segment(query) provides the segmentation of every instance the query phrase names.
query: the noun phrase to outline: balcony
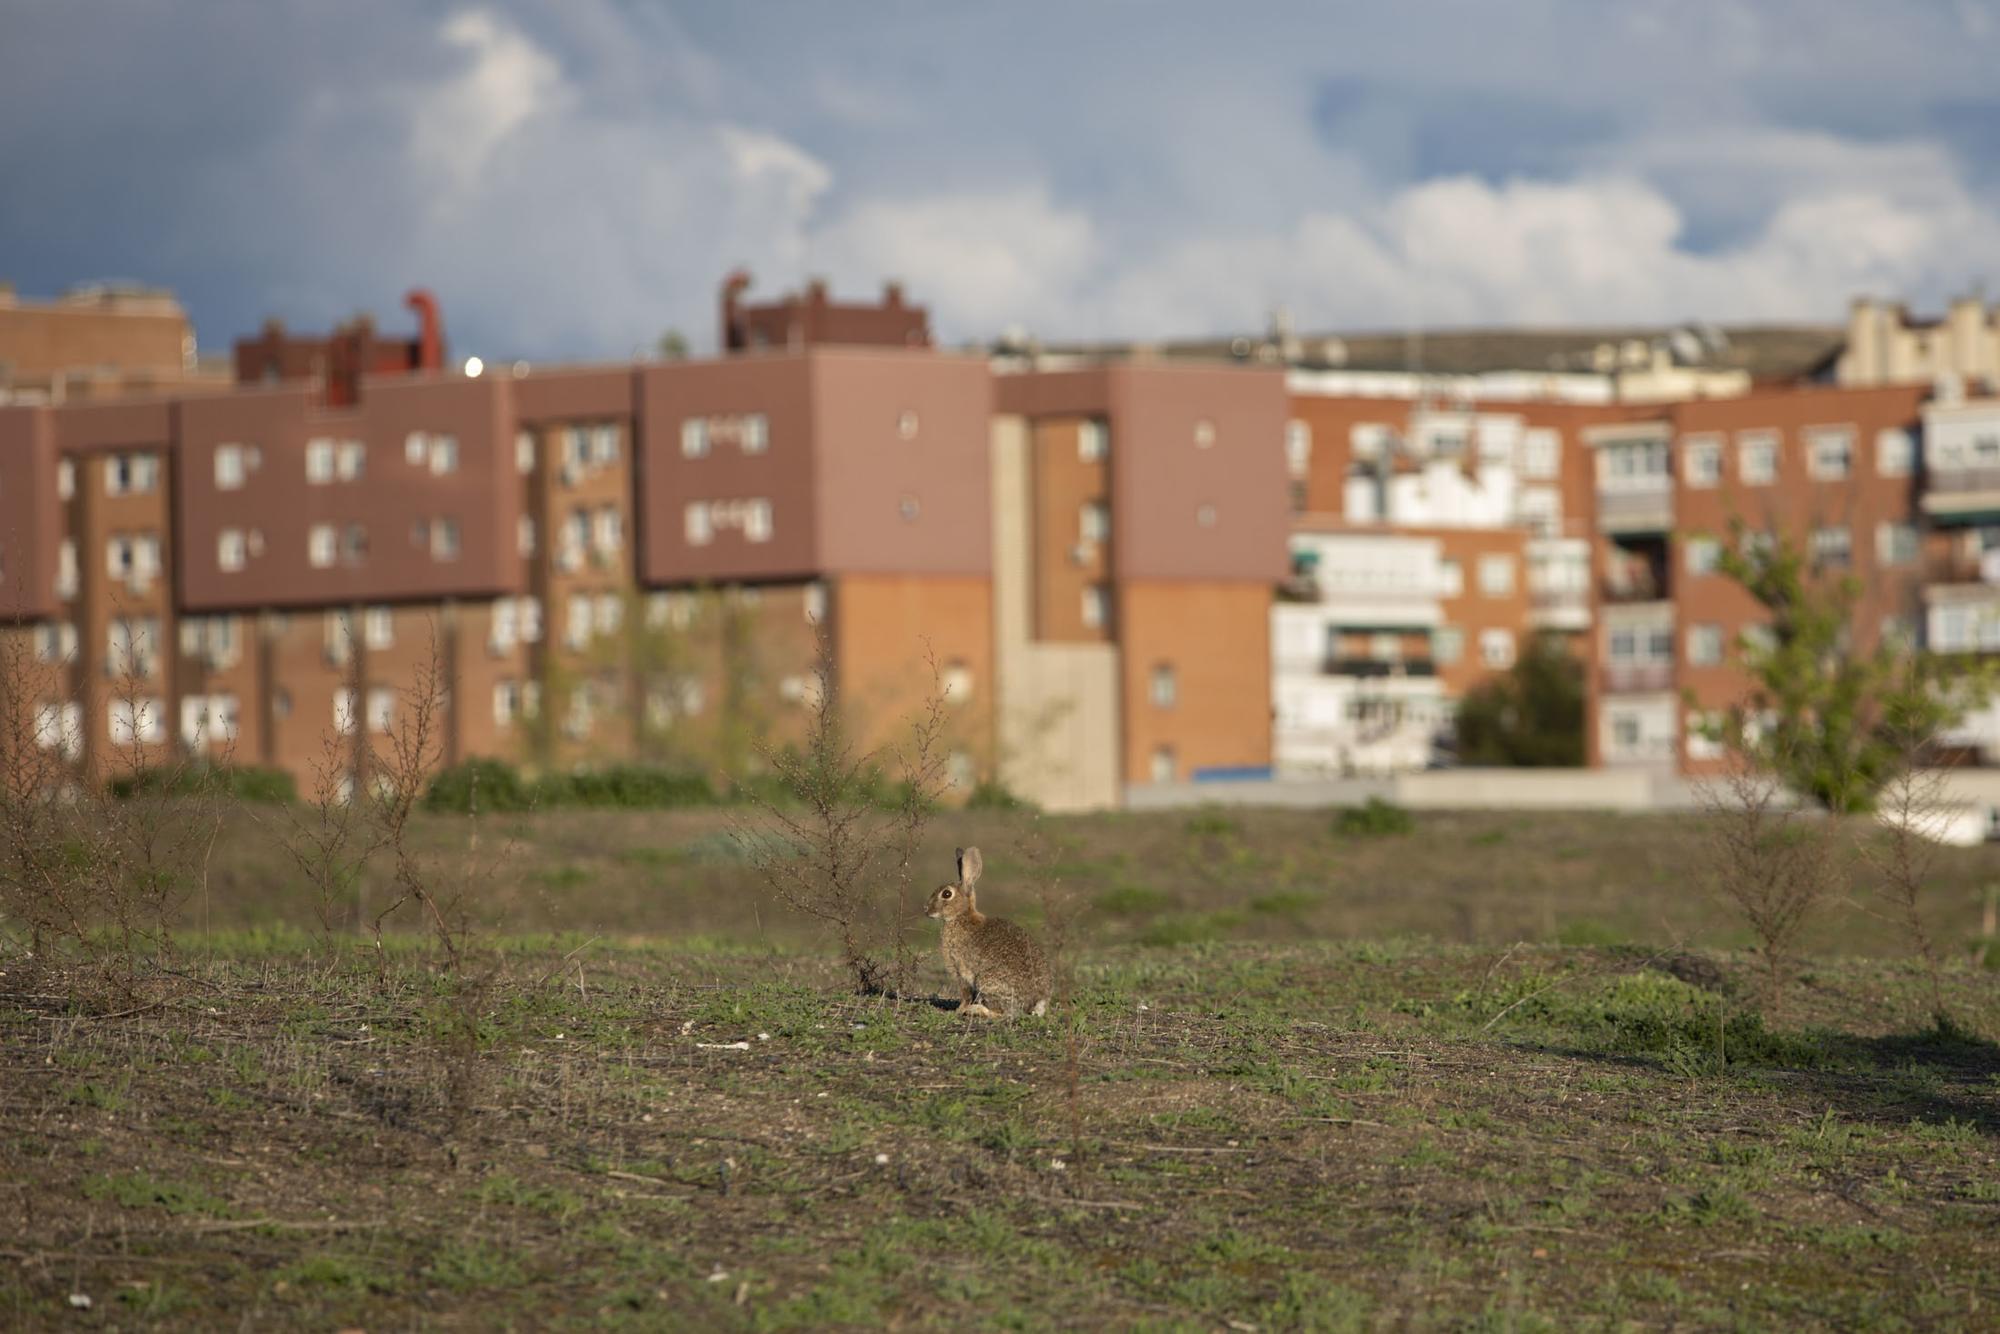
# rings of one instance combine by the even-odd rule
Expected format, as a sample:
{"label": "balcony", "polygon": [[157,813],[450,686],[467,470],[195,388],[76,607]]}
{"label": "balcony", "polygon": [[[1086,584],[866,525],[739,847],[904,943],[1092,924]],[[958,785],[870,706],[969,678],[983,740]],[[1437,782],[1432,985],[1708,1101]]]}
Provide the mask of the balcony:
{"label": "balcony", "polygon": [[1924,512],[1942,523],[1967,522],[1988,518],[2000,518],[2000,467],[1931,469],[1924,476],[1922,502]]}
{"label": "balcony", "polygon": [[1666,478],[1653,485],[1599,490],[1597,494],[1598,527],[1601,532],[1612,534],[1664,534],[1672,530],[1674,510],[1672,489]]}
{"label": "balcony", "polygon": [[1588,628],[1591,618],[1589,591],[1584,588],[1530,588],[1530,623],[1538,629],[1579,630]]}
{"label": "balcony", "polygon": [[1664,692],[1671,689],[1673,681],[1673,664],[1669,661],[1640,661],[1607,664],[1604,669],[1604,688],[1607,693],[1631,694]]}
{"label": "balcony", "polygon": [[1433,677],[1436,673],[1435,661],[1424,658],[1406,658],[1394,660],[1330,655],[1322,659],[1322,672],[1327,675],[1361,678]]}

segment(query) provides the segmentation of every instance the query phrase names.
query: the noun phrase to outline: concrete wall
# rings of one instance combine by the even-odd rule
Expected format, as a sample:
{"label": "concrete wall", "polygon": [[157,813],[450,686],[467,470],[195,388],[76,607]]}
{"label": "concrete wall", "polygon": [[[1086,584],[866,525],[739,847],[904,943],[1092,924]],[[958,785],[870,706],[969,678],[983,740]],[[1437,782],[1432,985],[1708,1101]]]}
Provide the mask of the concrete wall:
{"label": "concrete wall", "polygon": [[995,721],[999,773],[1012,790],[1054,812],[1115,807],[1120,800],[1119,653],[1114,645],[1038,642],[1033,637],[1031,484],[1028,422],[1015,415],[994,418],[991,450],[994,554],[993,569]]}
{"label": "concrete wall", "polygon": [[1650,771],[1567,769],[1456,769],[1367,778],[1297,781],[1205,782],[1127,787],[1126,803],[1132,809],[1163,809],[1207,804],[1308,808],[1359,805],[1374,796],[1411,809],[1472,809],[1666,811],[1695,809],[1699,803],[1695,787],[1675,776]]}

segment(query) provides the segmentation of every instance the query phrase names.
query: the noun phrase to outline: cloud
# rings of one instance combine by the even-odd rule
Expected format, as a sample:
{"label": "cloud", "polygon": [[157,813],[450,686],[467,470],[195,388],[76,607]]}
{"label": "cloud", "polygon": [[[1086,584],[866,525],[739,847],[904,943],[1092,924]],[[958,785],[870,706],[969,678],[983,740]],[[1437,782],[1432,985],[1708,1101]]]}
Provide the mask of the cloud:
{"label": "cloud", "polygon": [[175,285],[212,348],[274,314],[303,329],[370,308],[388,320],[407,285],[437,289],[457,348],[491,357],[620,357],[672,325],[708,345],[721,275],[747,265],[763,294],[817,274],[862,295],[899,276],[951,341],[1025,325],[1046,338],[1190,335],[1254,327],[1282,303],[1303,328],[1713,318],[1834,319],[1858,289],[1932,304],[1973,282],[2000,244],[2000,142],[1976,130],[1994,119],[1990,72],[2000,48],[1991,5],[1915,7],[1888,24],[1865,0],[1687,0],[1670,24],[1591,0],[1423,0],[1335,17],[1305,0],[1280,0],[1248,24],[1190,0],[1075,8],[1031,0],[1004,12],[883,2],[882,23],[800,0],[678,9],[581,0],[553,9],[507,0],[329,10],[302,0],[131,11],[111,39],[76,6],[28,6],[0,46],[0,119],[55,130],[0,139],[0,179],[35,181],[35,190],[0,192],[0,253],[26,293],[115,273]]}

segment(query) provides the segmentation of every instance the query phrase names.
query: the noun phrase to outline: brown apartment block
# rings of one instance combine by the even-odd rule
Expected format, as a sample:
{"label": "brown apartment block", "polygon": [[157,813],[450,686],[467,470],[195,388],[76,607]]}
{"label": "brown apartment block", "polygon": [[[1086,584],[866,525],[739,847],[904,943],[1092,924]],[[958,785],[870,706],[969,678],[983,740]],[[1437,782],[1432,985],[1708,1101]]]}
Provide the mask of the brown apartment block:
{"label": "brown apartment block", "polygon": [[1863,589],[1853,628],[1855,650],[1870,652],[1886,633],[1917,643],[1926,574],[1918,488],[1924,386],[1883,388],[1796,388],[1670,405],[1653,418],[1599,428],[1591,438],[1597,453],[1598,515],[1602,541],[1598,658],[1593,670],[1598,720],[1590,739],[1594,761],[1707,771],[1720,759],[1702,724],[1740,705],[1749,683],[1740,666],[1742,645],[1767,619],[1748,595],[1715,568],[1723,544],[1784,538],[1806,554],[1813,568],[1830,577],[1853,575]]}
{"label": "brown apartment block", "polygon": [[[965,785],[997,770],[1054,804],[1116,804],[1126,785],[1269,761],[1267,607],[1283,566],[1282,387],[1276,373],[1164,368],[996,377],[984,360],[908,349],[819,347],[804,352],[516,374],[363,377],[357,402],[334,404],[304,381],[96,406],[0,407],[0,608],[31,632],[41,739],[91,771],[193,751],[289,770],[303,785],[366,782],[369,747],[403,717],[414,677],[434,663],[448,691],[440,735],[446,762],[484,754],[558,768],[636,757],[739,772],[754,744],[800,737],[824,638],[843,707],[864,746],[891,743],[934,686],[944,691],[952,776]],[[1027,614],[1041,567],[1073,571],[1085,523],[1099,536],[1089,581],[1066,574],[1062,624]],[[1001,734],[1085,752],[1052,780]],[[1086,520],[1077,500],[1042,514],[1029,501],[1038,473],[1106,511]],[[1036,467],[1023,442],[1059,439],[1076,468]],[[1077,675],[1063,650],[1096,654]],[[1086,628],[1083,588],[1097,589]]]}
{"label": "brown apartment block", "polygon": [[993,438],[997,624],[1003,768],[1062,775],[1063,801],[1103,805],[1124,784],[1179,781],[1270,764],[1270,610],[1272,591],[1286,570],[1283,438],[1286,402],[1280,373],[1232,368],[1124,364],[1090,369],[1001,375]]}
{"label": "brown apartment block", "polygon": [[135,393],[185,392],[226,387],[228,376],[198,365],[194,333],[185,311],[170,294],[149,289],[86,286],[51,302],[22,301],[9,284],[0,284],[0,404],[64,403],[115,397]]}

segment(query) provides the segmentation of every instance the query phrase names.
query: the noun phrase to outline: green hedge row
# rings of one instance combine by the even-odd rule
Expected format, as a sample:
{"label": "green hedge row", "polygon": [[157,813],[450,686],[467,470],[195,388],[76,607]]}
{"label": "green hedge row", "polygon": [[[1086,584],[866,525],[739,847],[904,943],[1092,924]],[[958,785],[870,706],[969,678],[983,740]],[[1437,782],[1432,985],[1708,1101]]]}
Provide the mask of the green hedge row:
{"label": "green hedge row", "polygon": [[282,804],[298,799],[294,778],[286,771],[252,766],[229,766],[193,763],[176,767],[148,769],[111,778],[106,785],[112,797],[123,800],[139,795],[165,794],[174,796],[221,795],[243,802]]}

